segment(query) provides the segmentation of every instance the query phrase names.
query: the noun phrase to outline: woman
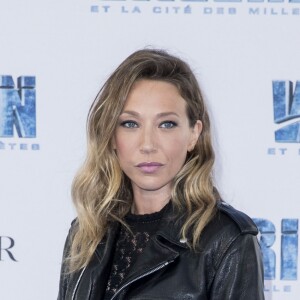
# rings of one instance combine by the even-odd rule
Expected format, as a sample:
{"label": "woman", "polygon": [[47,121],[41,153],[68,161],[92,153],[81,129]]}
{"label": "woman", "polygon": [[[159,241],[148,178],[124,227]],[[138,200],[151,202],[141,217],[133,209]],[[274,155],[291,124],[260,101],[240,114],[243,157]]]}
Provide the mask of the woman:
{"label": "woman", "polygon": [[65,246],[59,293],[58,299],[137,299],[142,300],[162,299],[263,300],[263,274],[260,249],[256,238],[257,228],[249,217],[221,201],[213,183],[212,172],[214,154],[211,142],[209,117],[196,79],[189,66],[180,59],[159,50],[142,50],[134,53],[125,60],[108,79],[94,101],[88,117],[88,151],[86,161],[74,180],[72,194],[78,217],[72,224]]}

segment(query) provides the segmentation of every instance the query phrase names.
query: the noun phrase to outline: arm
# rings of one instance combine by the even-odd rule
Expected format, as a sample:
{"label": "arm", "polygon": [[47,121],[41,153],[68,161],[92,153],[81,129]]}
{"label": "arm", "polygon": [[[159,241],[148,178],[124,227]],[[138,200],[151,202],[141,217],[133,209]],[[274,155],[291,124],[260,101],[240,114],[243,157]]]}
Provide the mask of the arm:
{"label": "arm", "polygon": [[245,299],[250,300],[264,300],[264,295],[263,290],[264,286],[263,281],[263,266],[260,248],[256,236],[249,234],[245,234],[237,237],[227,250],[219,264],[216,273],[212,286],[209,300],[241,300]]}

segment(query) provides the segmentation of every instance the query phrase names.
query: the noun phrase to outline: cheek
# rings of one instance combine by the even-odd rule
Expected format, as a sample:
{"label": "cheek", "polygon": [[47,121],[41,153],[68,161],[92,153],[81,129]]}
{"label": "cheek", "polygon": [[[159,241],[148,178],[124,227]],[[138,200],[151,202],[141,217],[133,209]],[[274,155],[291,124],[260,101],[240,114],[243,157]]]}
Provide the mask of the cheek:
{"label": "cheek", "polygon": [[165,149],[171,159],[175,160],[175,163],[181,164],[183,160],[184,161],[185,161],[187,153],[187,145],[188,147],[187,140],[183,137],[175,137],[169,141],[165,145]]}
{"label": "cheek", "polygon": [[128,154],[133,153],[134,147],[134,143],[132,142],[128,142],[128,139],[120,138],[116,137],[115,140],[115,149],[117,152],[117,156],[120,157],[127,156],[125,157],[129,158]]}

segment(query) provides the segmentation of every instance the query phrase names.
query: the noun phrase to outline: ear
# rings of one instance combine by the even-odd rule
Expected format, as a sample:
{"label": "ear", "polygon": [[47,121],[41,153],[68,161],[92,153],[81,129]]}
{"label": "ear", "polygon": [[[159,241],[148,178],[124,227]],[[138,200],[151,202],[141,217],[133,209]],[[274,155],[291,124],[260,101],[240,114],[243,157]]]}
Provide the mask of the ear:
{"label": "ear", "polygon": [[191,152],[194,148],[202,131],[203,126],[201,121],[199,120],[197,120],[195,124],[191,130],[190,142],[188,146],[188,152]]}

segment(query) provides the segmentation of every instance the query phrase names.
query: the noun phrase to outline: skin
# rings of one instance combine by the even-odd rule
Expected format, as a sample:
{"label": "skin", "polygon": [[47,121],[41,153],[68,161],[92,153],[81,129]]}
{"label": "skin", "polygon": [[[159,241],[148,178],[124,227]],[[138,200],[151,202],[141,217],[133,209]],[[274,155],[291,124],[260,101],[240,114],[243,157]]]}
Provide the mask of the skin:
{"label": "skin", "polygon": [[161,210],[170,199],[173,179],[181,169],[186,159],[187,152],[193,149],[197,141],[202,129],[202,124],[199,119],[192,128],[190,127],[186,109],[186,101],[182,98],[177,89],[173,84],[162,81],[148,80],[140,80],[134,84],[126,100],[124,108],[119,118],[113,141],[114,148],[116,151],[120,165],[125,174],[130,178],[133,190],[134,198],[132,210],[135,214],[148,214]]}

